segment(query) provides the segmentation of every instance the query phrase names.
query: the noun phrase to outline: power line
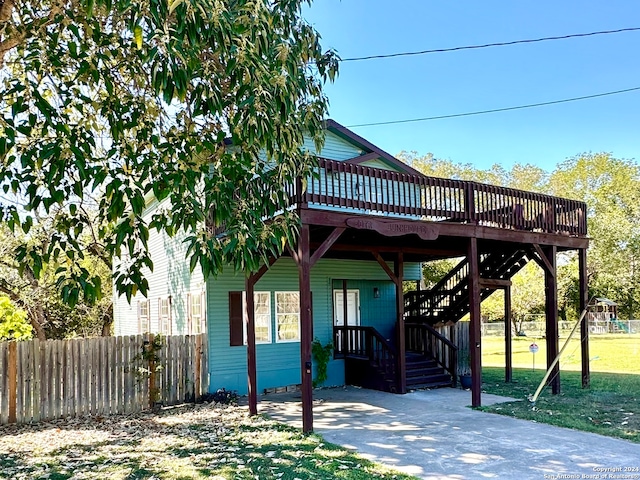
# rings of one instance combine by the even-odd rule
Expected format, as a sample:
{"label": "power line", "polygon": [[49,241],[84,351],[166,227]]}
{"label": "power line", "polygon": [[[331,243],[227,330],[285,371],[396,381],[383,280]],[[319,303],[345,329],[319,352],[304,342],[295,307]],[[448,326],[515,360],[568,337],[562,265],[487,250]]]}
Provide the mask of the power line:
{"label": "power line", "polygon": [[600,31],[547,37],[493,43],[465,46],[437,49],[386,54],[347,58],[339,60],[342,62],[359,61],[366,60],[390,58],[394,57],[422,55],[426,54],[447,52],[503,46],[547,41],[560,40],[575,38],[618,33],[636,31],[640,30],[640,26],[620,29]]}
{"label": "power line", "polygon": [[351,125],[347,125],[347,128],[351,128],[386,125],[408,123],[425,121],[452,118],[477,115],[530,108],[543,106],[570,102],[595,98],[630,92],[640,90],[640,86],[626,89],[601,93],[591,95],[551,101],[538,103],[479,111],[419,118],[398,120],[379,122]]}

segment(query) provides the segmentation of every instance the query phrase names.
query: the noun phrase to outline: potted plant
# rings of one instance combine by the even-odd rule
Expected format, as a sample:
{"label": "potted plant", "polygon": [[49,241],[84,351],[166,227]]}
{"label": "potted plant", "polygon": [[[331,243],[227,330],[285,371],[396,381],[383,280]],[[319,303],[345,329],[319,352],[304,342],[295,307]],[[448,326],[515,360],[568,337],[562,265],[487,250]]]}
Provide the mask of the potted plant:
{"label": "potted plant", "polygon": [[458,357],[457,370],[458,376],[460,380],[461,387],[465,389],[471,388],[472,381],[471,380],[470,354],[468,349],[462,349],[458,350]]}

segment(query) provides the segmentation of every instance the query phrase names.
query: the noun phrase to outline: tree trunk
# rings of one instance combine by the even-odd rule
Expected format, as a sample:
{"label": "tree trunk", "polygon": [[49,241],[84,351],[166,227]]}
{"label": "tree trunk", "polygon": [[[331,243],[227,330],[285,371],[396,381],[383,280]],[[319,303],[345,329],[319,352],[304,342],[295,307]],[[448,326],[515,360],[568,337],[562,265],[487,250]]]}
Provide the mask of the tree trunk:
{"label": "tree trunk", "polygon": [[104,337],[111,336],[111,330],[113,323],[113,304],[111,303],[107,309],[103,314],[102,319],[102,330],[101,335]]}
{"label": "tree trunk", "polygon": [[29,319],[38,339],[42,341],[46,341],[46,334],[43,325],[45,321],[44,311],[40,305],[32,309],[28,309],[29,313]]}

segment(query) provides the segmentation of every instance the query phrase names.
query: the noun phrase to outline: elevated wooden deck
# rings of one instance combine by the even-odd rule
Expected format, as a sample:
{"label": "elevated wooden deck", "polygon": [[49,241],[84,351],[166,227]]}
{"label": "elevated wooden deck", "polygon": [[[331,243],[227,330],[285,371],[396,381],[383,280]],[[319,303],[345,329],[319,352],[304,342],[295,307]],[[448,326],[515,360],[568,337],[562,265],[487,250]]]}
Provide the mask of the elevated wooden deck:
{"label": "elevated wooden deck", "polygon": [[[508,188],[467,181],[406,174],[344,162],[318,158],[318,167],[303,190],[301,181],[291,191],[291,201],[300,208],[316,209],[354,215],[362,215],[429,222],[461,224],[510,230],[576,237],[587,237],[586,206],[584,202]],[[420,233],[407,231],[398,226],[397,234]]]}
{"label": "elevated wooden deck", "polygon": [[[433,344],[426,334],[431,325],[451,322],[468,313],[470,318],[469,356],[472,375],[471,404],[481,406],[481,353],[480,304],[487,288],[505,288],[505,305],[510,303],[510,279],[527,261],[534,260],[545,272],[545,291],[547,363],[550,367],[559,349],[557,330],[558,318],[556,253],[563,250],[578,250],[579,263],[580,305],[587,303],[586,250],[588,246],[587,229],[587,205],[583,202],[469,181],[438,178],[368,167],[358,163],[318,158],[318,166],[308,180],[300,179],[289,187],[290,208],[297,210],[301,220],[297,245],[287,245],[287,251],[298,267],[300,299],[300,365],[302,382],[303,431],[313,430],[313,408],[311,346],[312,338],[311,269],[323,257],[376,260],[395,287],[395,340],[393,348],[376,339],[371,330],[361,328],[343,329],[341,342],[349,341],[349,329],[355,334],[350,351],[344,351],[345,359],[359,363],[354,368],[359,382],[376,382],[384,387],[393,384],[397,393],[406,393],[408,385],[425,377],[425,372],[414,373],[407,358],[407,354],[427,354],[426,346]],[[451,285],[409,298],[403,296],[404,263],[464,257],[459,269],[452,273]],[[255,340],[248,335],[249,412],[257,413],[255,370]],[[583,328],[581,338],[583,386],[589,384],[588,332]],[[247,298],[252,298],[255,284],[269,265],[246,278]],[[553,393],[560,393],[559,367],[555,363],[551,381]],[[448,353],[442,367],[451,371],[455,382],[455,362]],[[248,332],[253,330],[253,305],[247,302]],[[511,352],[510,335],[505,341],[506,352]],[[343,279],[343,298],[347,298],[347,282]],[[347,305],[343,301],[343,318],[347,319]]]}

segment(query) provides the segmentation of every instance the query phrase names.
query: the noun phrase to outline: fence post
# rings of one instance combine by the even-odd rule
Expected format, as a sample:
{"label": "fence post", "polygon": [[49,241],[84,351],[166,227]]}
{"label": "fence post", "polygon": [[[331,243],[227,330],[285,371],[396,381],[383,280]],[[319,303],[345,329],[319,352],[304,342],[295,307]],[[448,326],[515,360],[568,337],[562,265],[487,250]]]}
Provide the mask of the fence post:
{"label": "fence post", "polygon": [[16,341],[10,341],[8,345],[8,363],[7,367],[8,381],[8,405],[9,409],[8,418],[8,423],[16,423],[17,419],[17,346]]}
{"label": "fence post", "polygon": [[156,352],[154,346],[154,334],[150,333],[148,337],[148,357],[149,379],[149,406],[152,410],[155,405],[157,395],[156,394]]}
{"label": "fence post", "polygon": [[201,388],[201,366],[202,344],[202,340],[203,334],[196,335],[195,348],[194,371],[194,402],[198,402],[202,395]]}

